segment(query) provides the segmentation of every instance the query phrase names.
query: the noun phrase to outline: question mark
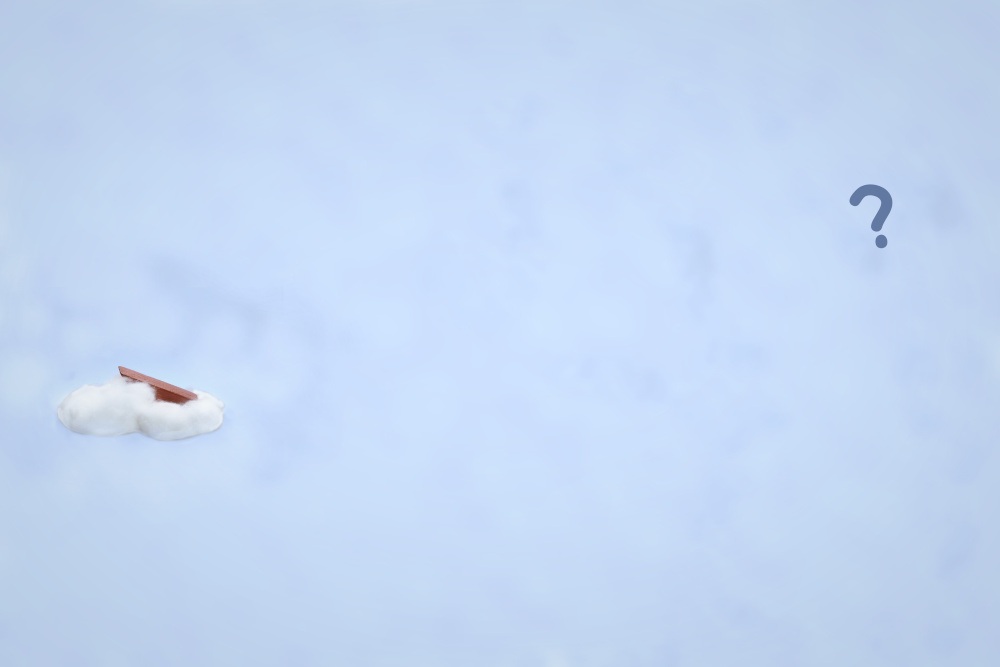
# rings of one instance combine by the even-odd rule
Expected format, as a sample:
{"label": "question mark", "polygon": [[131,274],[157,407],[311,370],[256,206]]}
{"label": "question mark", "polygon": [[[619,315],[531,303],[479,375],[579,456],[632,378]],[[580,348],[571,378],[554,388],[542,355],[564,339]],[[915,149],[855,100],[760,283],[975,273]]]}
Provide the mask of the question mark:
{"label": "question mark", "polygon": [[[854,192],[850,198],[851,205],[856,206],[867,196],[875,196],[881,201],[881,205],[872,222],[871,227],[873,231],[880,231],[892,208],[892,199],[888,191],[878,185],[868,184],[860,187]],[[876,239],[876,246],[883,249],[887,244],[887,238],[880,234]]]}

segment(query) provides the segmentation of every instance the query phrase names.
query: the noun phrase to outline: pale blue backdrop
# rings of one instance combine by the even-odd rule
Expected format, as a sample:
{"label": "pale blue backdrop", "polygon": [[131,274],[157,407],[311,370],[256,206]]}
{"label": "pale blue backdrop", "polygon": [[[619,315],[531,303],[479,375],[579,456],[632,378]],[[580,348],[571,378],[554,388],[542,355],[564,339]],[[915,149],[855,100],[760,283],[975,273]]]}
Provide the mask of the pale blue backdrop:
{"label": "pale blue backdrop", "polygon": [[[331,665],[347,667],[986,666],[1000,664],[1000,130],[1000,6],[992,2],[422,0],[5,1],[0,15],[0,665]],[[79,436],[57,423],[55,405],[77,386],[107,381],[120,365],[220,397],[228,406],[221,431],[182,442]],[[881,251],[869,226],[879,203],[848,204],[853,190],[873,182],[894,196]]]}

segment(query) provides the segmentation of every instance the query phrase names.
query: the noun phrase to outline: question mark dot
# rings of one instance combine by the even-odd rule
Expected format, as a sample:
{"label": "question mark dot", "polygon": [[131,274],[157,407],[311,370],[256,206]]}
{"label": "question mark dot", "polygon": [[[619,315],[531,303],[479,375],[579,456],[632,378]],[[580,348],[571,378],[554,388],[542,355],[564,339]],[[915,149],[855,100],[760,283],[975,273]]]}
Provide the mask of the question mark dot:
{"label": "question mark dot", "polygon": [[879,248],[885,248],[887,244],[887,238],[883,235],[879,235],[876,239],[876,246]]}

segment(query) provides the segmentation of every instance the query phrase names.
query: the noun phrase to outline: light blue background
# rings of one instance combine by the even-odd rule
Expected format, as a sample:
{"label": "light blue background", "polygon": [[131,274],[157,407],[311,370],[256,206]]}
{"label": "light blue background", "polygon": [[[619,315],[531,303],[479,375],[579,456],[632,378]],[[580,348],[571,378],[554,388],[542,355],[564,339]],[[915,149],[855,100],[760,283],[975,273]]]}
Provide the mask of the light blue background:
{"label": "light blue background", "polygon": [[[681,666],[991,666],[1000,663],[1000,233],[999,14],[995,2],[403,2],[13,2],[0,7],[0,665]],[[120,364],[226,401],[226,422],[218,433],[179,442],[77,436],[57,423],[55,405],[75,387],[108,380]],[[895,198],[880,251],[869,227],[879,202],[847,203],[864,183],[883,185]]]}

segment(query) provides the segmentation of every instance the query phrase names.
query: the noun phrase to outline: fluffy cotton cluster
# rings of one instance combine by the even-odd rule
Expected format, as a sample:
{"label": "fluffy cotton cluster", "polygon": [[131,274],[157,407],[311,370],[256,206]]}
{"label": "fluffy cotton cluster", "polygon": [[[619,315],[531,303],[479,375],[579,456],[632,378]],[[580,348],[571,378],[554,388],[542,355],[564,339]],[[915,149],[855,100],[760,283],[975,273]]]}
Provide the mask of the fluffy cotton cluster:
{"label": "fluffy cotton cluster", "polygon": [[222,425],[224,406],[222,401],[207,393],[194,390],[199,399],[180,404],[155,400],[155,388],[142,382],[129,381],[122,377],[117,377],[103,385],[86,385],[70,393],[58,407],[57,415],[62,424],[74,432],[83,434],[109,436],[122,435],[138,431],[156,440],[177,440],[215,431]]}

